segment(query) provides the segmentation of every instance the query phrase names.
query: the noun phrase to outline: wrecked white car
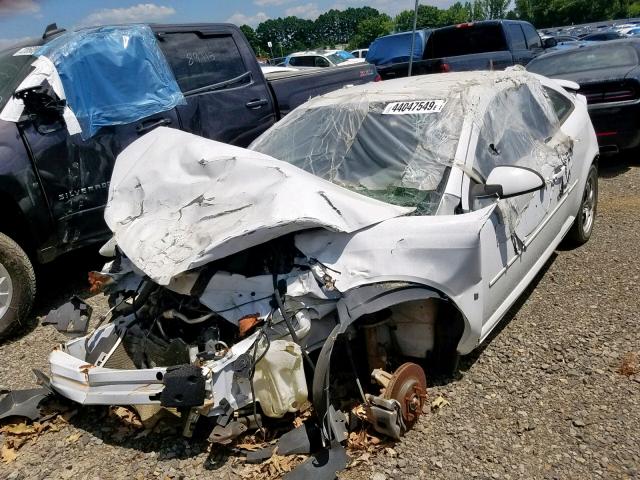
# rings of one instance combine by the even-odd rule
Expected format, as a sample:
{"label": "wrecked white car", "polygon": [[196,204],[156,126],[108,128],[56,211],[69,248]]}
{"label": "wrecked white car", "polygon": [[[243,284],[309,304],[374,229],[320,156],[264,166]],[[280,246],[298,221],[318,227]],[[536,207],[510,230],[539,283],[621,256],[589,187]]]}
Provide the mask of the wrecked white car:
{"label": "wrecked white car", "polygon": [[268,418],[280,418],[313,404],[327,446],[345,440],[346,424],[343,412],[363,402],[370,422],[380,431],[397,439],[420,415],[427,388],[422,364],[451,368],[459,354],[468,354],[485,339],[567,234],[577,244],[587,241],[593,229],[597,197],[597,143],[583,97],[554,81],[515,68],[502,72],[473,72],[414,77],[344,89],[314,99],[301,106],[243,150],[169,128],[158,128],[130,145],[116,160],[105,217],[116,241],[105,247],[115,257],[98,277],[111,294],[112,318],[87,336],[72,340],[50,353],[52,390],[79,403],[146,406],[140,412],[175,406],[185,412],[187,434],[200,414],[218,419],[213,438],[224,443]]}

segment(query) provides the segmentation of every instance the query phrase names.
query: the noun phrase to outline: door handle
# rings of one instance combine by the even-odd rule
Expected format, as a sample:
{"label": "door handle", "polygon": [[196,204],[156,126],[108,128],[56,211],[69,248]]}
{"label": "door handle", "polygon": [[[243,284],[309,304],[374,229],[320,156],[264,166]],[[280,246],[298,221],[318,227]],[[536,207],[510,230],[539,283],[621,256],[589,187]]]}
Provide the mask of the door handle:
{"label": "door handle", "polygon": [[169,118],[161,118],[156,120],[152,120],[148,122],[142,122],[136,126],[136,131],[139,135],[147,132],[157,127],[170,125],[173,121]]}
{"label": "door handle", "polygon": [[262,107],[263,106],[268,104],[268,100],[266,99],[257,99],[249,101],[245,105],[246,107],[250,109],[257,109]]}

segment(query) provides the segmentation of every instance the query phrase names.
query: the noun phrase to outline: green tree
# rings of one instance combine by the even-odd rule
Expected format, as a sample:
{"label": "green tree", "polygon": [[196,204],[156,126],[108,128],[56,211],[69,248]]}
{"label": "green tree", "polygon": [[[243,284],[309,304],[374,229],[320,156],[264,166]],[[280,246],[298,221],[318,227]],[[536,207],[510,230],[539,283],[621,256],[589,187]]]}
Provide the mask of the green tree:
{"label": "green tree", "polygon": [[351,39],[349,43],[349,49],[367,48],[376,38],[387,35],[393,31],[394,23],[388,15],[384,14],[379,15],[366,18],[357,25],[355,34]]}
{"label": "green tree", "polygon": [[468,6],[464,5],[460,2],[456,2],[446,10],[443,10],[440,15],[440,21],[446,25],[453,25],[469,21],[471,20],[471,14]]}
{"label": "green tree", "polygon": [[338,44],[343,44],[348,43],[355,34],[358,26],[365,19],[378,16],[379,12],[375,9],[370,7],[363,7],[359,8],[349,8],[343,11],[332,9],[319,16],[314,22],[314,26],[316,37],[316,41],[320,44],[317,46],[333,47]]}
{"label": "green tree", "polygon": [[245,25],[240,26],[240,29],[247,39],[254,51],[258,55],[262,54],[260,46],[259,39],[254,29],[250,26],[245,24]]}
{"label": "green tree", "polygon": [[479,21],[487,19],[487,14],[485,9],[485,5],[483,0],[474,0],[472,6],[472,10],[471,21]]}
{"label": "green tree", "polygon": [[284,18],[270,19],[260,23],[256,29],[256,34],[258,38],[258,46],[264,51],[269,52],[268,42],[271,41],[273,45],[273,52],[274,56],[285,55],[294,51],[307,49],[313,46],[314,40],[313,21],[301,19],[294,16]]}
{"label": "green tree", "polygon": [[631,6],[629,0],[515,0],[515,12],[519,18],[530,21],[539,28],[592,22],[631,16]]}
{"label": "green tree", "polygon": [[486,20],[487,19],[505,18],[511,0],[483,0],[482,2]]}
{"label": "green tree", "polygon": [[[416,26],[417,29],[434,28],[445,25],[442,18],[442,11],[437,7],[429,5],[419,5]],[[412,29],[413,26],[414,10],[406,10],[399,13],[395,18],[396,30],[400,32],[403,31],[408,31]]]}

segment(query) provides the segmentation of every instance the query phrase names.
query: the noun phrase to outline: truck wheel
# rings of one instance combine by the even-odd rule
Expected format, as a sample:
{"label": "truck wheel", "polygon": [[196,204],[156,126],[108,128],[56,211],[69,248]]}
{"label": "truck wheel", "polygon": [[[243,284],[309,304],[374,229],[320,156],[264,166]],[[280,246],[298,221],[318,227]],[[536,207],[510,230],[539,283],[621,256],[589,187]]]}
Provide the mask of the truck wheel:
{"label": "truck wheel", "polygon": [[5,337],[13,331],[24,321],[32,306],[36,290],[36,285],[34,269],[26,253],[17,243],[7,236],[0,232],[0,338]]}
{"label": "truck wheel", "polygon": [[596,217],[598,194],[598,174],[596,164],[592,164],[589,171],[583,192],[582,200],[577,214],[573,224],[567,234],[566,239],[570,245],[577,246],[585,244],[591,236]]}

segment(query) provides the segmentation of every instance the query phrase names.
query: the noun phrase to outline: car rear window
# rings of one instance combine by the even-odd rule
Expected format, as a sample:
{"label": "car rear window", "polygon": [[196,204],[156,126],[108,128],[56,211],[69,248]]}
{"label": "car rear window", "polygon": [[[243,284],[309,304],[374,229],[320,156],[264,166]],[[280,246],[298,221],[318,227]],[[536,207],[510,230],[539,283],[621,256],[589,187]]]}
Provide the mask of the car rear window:
{"label": "car rear window", "polygon": [[465,55],[507,50],[507,45],[501,25],[497,24],[487,25],[462,24],[465,26],[447,27],[442,29],[434,30],[431,34],[423,58],[427,59]]}
{"label": "car rear window", "polygon": [[17,48],[0,52],[0,109],[3,108],[7,101],[24,78],[29,66],[34,60],[33,56],[27,55],[23,55],[13,56],[18,49]]}
{"label": "car rear window", "polygon": [[628,66],[634,66],[638,64],[638,57],[633,47],[626,45],[609,45],[605,47],[583,48],[564,52],[558,55],[541,56],[529,63],[527,69],[533,72],[547,76],[555,76],[563,74],[568,74],[599,69],[607,69]]}

